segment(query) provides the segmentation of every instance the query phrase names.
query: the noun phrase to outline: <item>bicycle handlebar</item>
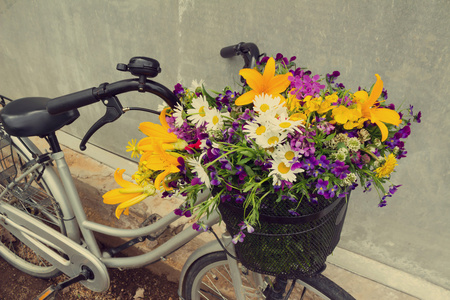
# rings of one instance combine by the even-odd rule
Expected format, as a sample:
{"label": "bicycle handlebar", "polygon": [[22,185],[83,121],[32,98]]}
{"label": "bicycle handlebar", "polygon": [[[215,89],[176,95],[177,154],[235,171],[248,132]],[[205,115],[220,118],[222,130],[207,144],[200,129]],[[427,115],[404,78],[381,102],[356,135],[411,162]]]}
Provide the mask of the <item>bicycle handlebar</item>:
{"label": "bicycle handlebar", "polygon": [[242,42],[235,45],[229,46],[221,49],[220,54],[223,58],[230,58],[234,56],[239,56],[239,55],[243,56],[245,63],[244,68],[251,68],[255,67],[255,63],[259,61],[260,53],[258,47],[253,43],[246,43]]}
{"label": "bicycle handlebar", "polygon": [[105,83],[96,88],[91,88],[52,99],[47,103],[47,111],[52,115],[61,113],[82,107],[113,96],[131,91],[149,92],[156,95],[161,98],[172,108],[179,102],[178,98],[167,88],[161,84],[147,79],[143,82],[142,78],[134,78],[120,81],[109,84]]}

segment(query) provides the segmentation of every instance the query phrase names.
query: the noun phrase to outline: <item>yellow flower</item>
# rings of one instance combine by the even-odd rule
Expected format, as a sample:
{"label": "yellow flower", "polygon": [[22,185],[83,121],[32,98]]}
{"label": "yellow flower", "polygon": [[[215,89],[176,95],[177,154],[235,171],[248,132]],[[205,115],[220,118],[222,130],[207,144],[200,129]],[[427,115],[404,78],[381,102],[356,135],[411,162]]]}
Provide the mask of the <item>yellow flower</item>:
{"label": "yellow flower", "polygon": [[161,112],[159,119],[162,125],[155,124],[150,122],[144,122],[140,124],[139,128],[142,132],[148,136],[148,137],[141,139],[137,145],[137,149],[141,152],[149,151],[153,152],[154,150],[155,144],[161,144],[164,150],[183,150],[188,144],[184,140],[178,139],[174,133],[168,132],[169,128],[170,128],[166,120],[166,111],[169,109],[167,108]]}
{"label": "yellow flower", "polygon": [[133,140],[129,141],[127,146],[126,147],[126,152],[131,152],[131,158],[138,157],[141,153],[141,152],[136,144],[137,139],[131,139]]}
{"label": "yellow flower", "polygon": [[119,204],[116,209],[115,214],[119,220],[121,214],[129,215],[129,207],[136,204],[140,202],[149,196],[154,195],[156,188],[151,184],[146,184],[145,186],[141,186],[123,179],[123,173],[125,172],[124,168],[123,170],[117,169],[114,174],[115,181],[123,188],[120,188],[109,191],[103,195],[103,202],[107,204]]}
{"label": "yellow flower", "polygon": [[169,108],[165,108],[160,114],[159,118],[161,125],[155,124],[151,122],[144,122],[140,124],[139,128],[144,134],[148,136],[147,138],[143,138],[138,144],[139,150],[146,151],[152,149],[152,146],[155,141],[159,143],[168,144],[174,143],[178,140],[177,136],[173,133],[168,132],[169,128],[170,128],[166,120],[166,112]]}
{"label": "yellow flower", "polygon": [[378,178],[388,177],[394,170],[395,166],[398,166],[395,156],[391,153],[386,159],[385,163],[380,167],[374,170]]}
{"label": "yellow flower", "polygon": [[354,128],[355,127],[361,127],[365,119],[361,119],[362,115],[361,111],[360,110],[360,106],[352,107],[349,108],[343,105],[339,105],[341,106],[335,107],[332,111],[332,115],[335,121],[339,124],[343,124],[346,130],[350,130]]}
{"label": "yellow flower", "polygon": [[154,184],[156,189],[160,190],[161,183],[167,192],[173,189],[168,187],[163,179],[170,174],[179,172],[178,166],[181,164],[178,161],[178,157],[181,157],[181,155],[173,152],[165,151],[162,146],[162,144],[155,143],[154,146],[153,151],[149,151],[144,153],[141,158],[141,163],[145,163],[145,166],[149,169],[156,171],[164,171],[156,177]]}
{"label": "yellow flower", "polygon": [[380,102],[377,101],[380,96],[382,92],[383,86],[383,82],[378,74],[375,74],[377,80],[369,96],[366,91],[359,91],[354,94],[354,101],[361,104],[361,108],[362,116],[378,126],[381,132],[382,136],[381,141],[386,141],[388,134],[388,129],[384,123],[392,124],[397,126],[401,123],[401,119],[399,115],[396,111],[386,108],[380,108],[376,105]]}
{"label": "yellow flower", "polygon": [[246,81],[252,90],[249,91],[237,98],[235,102],[236,105],[245,105],[250,104],[254,100],[255,96],[265,93],[273,96],[274,98],[278,96],[285,102],[285,98],[280,94],[285,91],[290,84],[288,77],[293,75],[290,73],[275,76],[275,60],[272,58],[270,58],[267,63],[264,70],[263,74],[254,69],[246,68],[241,70],[239,73]]}

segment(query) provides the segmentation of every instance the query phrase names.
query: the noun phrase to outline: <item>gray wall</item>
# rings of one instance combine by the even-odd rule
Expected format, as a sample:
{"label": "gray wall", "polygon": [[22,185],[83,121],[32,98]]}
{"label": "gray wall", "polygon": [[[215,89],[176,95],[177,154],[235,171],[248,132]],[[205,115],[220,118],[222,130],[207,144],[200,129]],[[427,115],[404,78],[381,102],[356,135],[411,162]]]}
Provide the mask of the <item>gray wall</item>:
{"label": "gray wall", "polygon": [[[0,0],[0,93],[13,98],[32,96],[53,97],[125,78],[126,74],[115,71],[115,65],[137,55],[149,56],[160,60],[163,71],[157,80],[171,88],[179,81],[189,85],[193,79],[204,79],[211,90],[235,83],[242,63],[240,59],[223,60],[218,54],[221,47],[244,41],[254,42],[265,52],[275,55],[279,51],[288,56],[297,55],[298,63],[320,74],[340,69],[346,87],[370,86],[375,80],[374,74],[379,72],[389,93],[389,100],[399,106],[404,100],[423,112],[422,125],[415,125],[408,143],[408,158],[401,161],[393,181],[404,184],[386,208],[377,208],[377,193],[364,195],[359,191],[354,193],[340,246],[450,289],[449,178],[449,106],[448,102],[449,82],[449,20],[450,4],[449,0],[407,1],[333,1],[210,1],[190,0],[152,1],[148,0],[120,1]],[[127,141],[132,137],[139,137],[137,123],[150,118],[139,113],[130,113],[95,136],[91,141],[101,147],[122,155]],[[66,130],[80,138],[103,112],[102,104],[81,110],[82,118]],[[156,108],[157,98],[136,93],[123,98],[125,105],[145,105]]]}

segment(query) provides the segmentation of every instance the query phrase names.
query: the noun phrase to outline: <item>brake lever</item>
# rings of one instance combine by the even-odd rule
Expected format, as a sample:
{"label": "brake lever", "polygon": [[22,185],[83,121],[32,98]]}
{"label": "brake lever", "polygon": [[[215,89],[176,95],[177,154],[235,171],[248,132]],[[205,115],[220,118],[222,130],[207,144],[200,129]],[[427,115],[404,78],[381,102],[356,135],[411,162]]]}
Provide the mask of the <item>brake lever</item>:
{"label": "brake lever", "polygon": [[108,123],[112,122],[118,119],[124,113],[123,108],[117,97],[113,96],[102,101],[107,108],[105,115],[96,122],[88,131],[83,138],[80,144],[80,150],[86,150],[86,144],[93,134],[103,126]]}

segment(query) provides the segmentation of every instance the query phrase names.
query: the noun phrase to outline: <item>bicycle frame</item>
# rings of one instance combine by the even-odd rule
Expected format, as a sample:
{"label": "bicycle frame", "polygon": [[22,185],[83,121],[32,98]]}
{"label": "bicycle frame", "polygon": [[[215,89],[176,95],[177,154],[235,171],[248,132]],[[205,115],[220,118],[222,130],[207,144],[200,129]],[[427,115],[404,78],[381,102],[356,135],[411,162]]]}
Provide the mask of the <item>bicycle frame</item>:
{"label": "bicycle frame", "polygon": [[[121,229],[104,225],[88,220],[79,197],[63,152],[50,154],[51,161],[55,162],[59,177],[48,162],[38,163],[23,173],[20,178],[28,175],[35,170],[45,167],[44,178],[47,184],[54,194],[54,198],[58,203],[64,216],[64,223],[66,230],[67,238],[49,228],[42,230],[42,223],[34,224],[29,215],[19,212],[13,213],[14,208],[0,202],[0,209],[4,204],[5,208],[2,212],[7,211],[15,216],[15,220],[9,220],[10,224],[15,223],[12,227],[20,236],[22,230],[26,244],[35,249],[36,245],[35,240],[41,241],[40,253],[50,256],[56,253],[49,248],[45,249],[42,245],[47,245],[62,252],[68,257],[81,256],[86,259],[91,253],[105,266],[109,268],[132,268],[141,267],[157,261],[181,247],[201,233],[189,227],[185,229],[157,248],[144,254],[131,257],[112,257],[107,253],[101,253],[94,234],[96,232],[115,237],[127,237],[131,238],[149,235],[163,229],[181,217],[172,212],[150,225],[135,229]],[[14,144],[22,151],[28,155],[32,155],[31,151],[39,155],[41,151],[27,138],[11,137]],[[223,250],[216,240],[207,247],[197,251],[195,255],[203,255],[211,251],[219,251]],[[219,222],[220,218],[219,214],[215,212],[207,218],[201,219],[206,225],[211,226]],[[109,276],[108,285],[102,284],[100,289],[92,283],[86,285],[92,289],[98,291],[106,290],[109,286]],[[59,268],[69,276],[77,275],[76,271],[72,272],[64,270],[64,261]],[[79,259],[77,263],[83,264],[85,260]],[[231,236],[225,244],[230,245]],[[46,237],[44,232],[53,232]],[[5,190],[0,196],[6,194]],[[56,266],[61,262],[56,261]],[[238,264],[234,261],[236,268]],[[11,187],[16,183],[11,183]],[[88,249],[83,252],[83,248]]]}

